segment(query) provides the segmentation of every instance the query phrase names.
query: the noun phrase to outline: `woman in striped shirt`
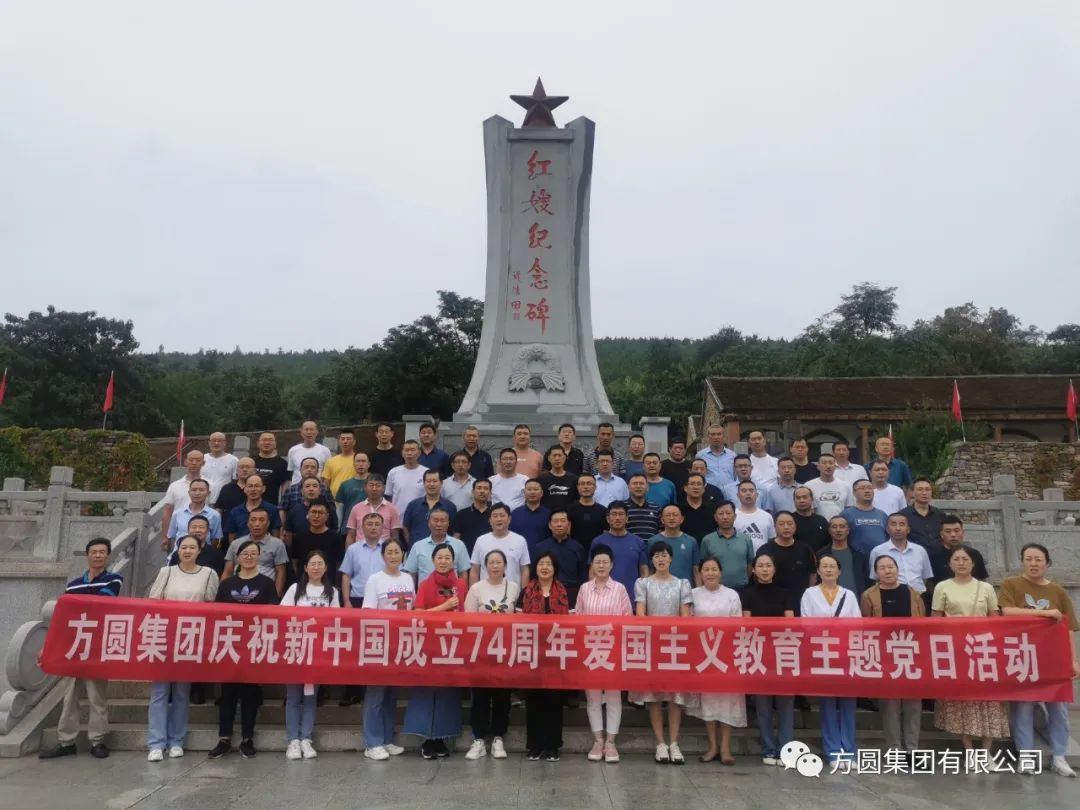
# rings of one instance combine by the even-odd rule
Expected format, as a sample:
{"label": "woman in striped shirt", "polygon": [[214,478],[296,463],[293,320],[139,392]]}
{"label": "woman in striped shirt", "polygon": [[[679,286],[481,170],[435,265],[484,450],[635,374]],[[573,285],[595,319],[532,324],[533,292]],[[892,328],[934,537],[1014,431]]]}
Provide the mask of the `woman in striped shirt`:
{"label": "woman in striped shirt", "polygon": [[[624,586],[611,578],[613,553],[609,545],[599,544],[592,547],[592,578],[580,588],[576,602],[576,613],[582,615],[631,615],[632,611],[628,594]],[[620,757],[614,742],[621,722],[622,707],[620,690],[586,690],[587,712],[594,737],[594,743],[588,755],[588,760],[596,762],[603,760],[609,763],[617,763]],[[601,707],[606,704],[607,735],[605,743],[604,732],[605,714]]]}

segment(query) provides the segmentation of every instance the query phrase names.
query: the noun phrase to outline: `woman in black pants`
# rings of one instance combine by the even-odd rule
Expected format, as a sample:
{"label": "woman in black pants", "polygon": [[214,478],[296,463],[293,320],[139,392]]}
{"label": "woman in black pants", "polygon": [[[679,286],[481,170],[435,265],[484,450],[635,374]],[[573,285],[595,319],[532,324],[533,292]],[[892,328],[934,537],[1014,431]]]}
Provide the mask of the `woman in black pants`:
{"label": "woman in black pants", "polygon": [[[528,759],[533,762],[542,759],[551,762],[559,761],[562,742],[563,717],[562,713],[564,693],[557,689],[531,689],[526,692],[526,746]],[[553,552],[545,551],[538,555],[533,564],[533,575],[522,594],[522,609],[524,613],[545,614],[569,614],[568,591],[557,579],[559,571],[558,562]]]}
{"label": "woman in black pants", "polygon": [[[262,702],[261,685],[246,683],[224,683],[221,687],[221,699],[219,709],[219,742],[208,754],[209,758],[218,758],[232,751],[231,740],[238,701],[240,706],[241,720],[241,742],[239,748],[244,758],[254,757],[256,753],[253,741],[257,711]],[[247,541],[237,549],[236,559],[238,567],[237,573],[220,583],[216,599],[218,603],[249,604],[278,604],[278,597],[275,581],[259,573],[258,566],[260,550],[259,544],[254,541]]]}

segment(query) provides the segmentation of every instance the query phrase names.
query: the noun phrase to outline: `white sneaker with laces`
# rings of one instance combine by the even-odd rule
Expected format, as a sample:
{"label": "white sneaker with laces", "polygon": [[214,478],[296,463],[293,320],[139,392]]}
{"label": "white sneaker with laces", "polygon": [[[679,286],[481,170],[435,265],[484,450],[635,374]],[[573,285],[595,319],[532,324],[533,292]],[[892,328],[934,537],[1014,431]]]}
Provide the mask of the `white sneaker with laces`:
{"label": "white sneaker with laces", "polygon": [[655,761],[658,763],[671,763],[671,758],[669,748],[667,744],[661,743],[656,746],[655,753]]}
{"label": "white sneaker with laces", "polygon": [[312,759],[318,756],[317,752],[310,739],[303,739],[300,744],[301,751],[303,759]]}
{"label": "white sneaker with laces", "polygon": [[1076,774],[1064,757],[1060,757],[1054,756],[1051,761],[1051,770],[1055,773],[1061,776],[1071,778],[1076,778]]}
{"label": "white sneaker with laces", "polygon": [[394,744],[388,743],[383,746],[386,750],[391,756],[398,756],[404,754],[405,748],[401,746]]}
{"label": "white sneaker with laces", "polygon": [[504,759],[508,757],[501,737],[496,737],[492,739],[491,750],[491,756],[496,759]]}
{"label": "white sneaker with laces", "polygon": [[159,762],[163,761],[164,755],[162,749],[153,749],[149,751],[147,759],[150,762]]}
{"label": "white sneaker with laces", "polygon": [[302,755],[301,745],[299,740],[291,740],[288,744],[285,754],[286,759],[291,760],[297,760],[301,759]]}
{"label": "white sneaker with laces", "polygon": [[604,745],[602,741],[596,740],[593,745],[587,756],[588,760],[594,762],[598,762],[602,760],[604,756]]}
{"label": "white sneaker with laces", "polygon": [[389,759],[390,755],[384,746],[377,746],[365,749],[364,754],[365,757],[376,761],[384,761]]}
{"label": "white sneaker with laces", "polygon": [[669,746],[669,754],[671,763],[676,764],[685,764],[685,760],[678,743],[673,741]]}
{"label": "white sneaker with laces", "polygon": [[476,760],[487,755],[487,750],[484,742],[482,739],[478,739],[473,742],[465,755],[465,759],[470,760]]}
{"label": "white sneaker with laces", "polygon": [[180,758],[184,756],[184,750],[180,745],[175,745],[171,747],[170,746],[168,754],[169,758]]}

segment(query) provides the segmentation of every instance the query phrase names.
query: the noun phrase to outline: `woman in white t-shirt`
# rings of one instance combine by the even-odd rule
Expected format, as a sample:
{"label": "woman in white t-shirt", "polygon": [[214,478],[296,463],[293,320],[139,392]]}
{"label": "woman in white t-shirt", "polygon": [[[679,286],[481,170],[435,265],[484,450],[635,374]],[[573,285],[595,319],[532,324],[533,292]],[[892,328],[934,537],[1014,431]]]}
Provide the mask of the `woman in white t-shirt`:
{"label": "woman in white t-shirt", "polygon": [[[163,761],[166,748],[171,759],[184,756],[183,742],[187,733],[190,683],[170,682],[152,682],[148,712],[148,762]],[[177,546],[178,565],[161,568],[148,594],[149,599],[196,602],[212,602],[215,598],[219,583],[217,574],[210,568],[197,563],[200,546],[199,540],[190,534],[180,537]]]}
{"label": "woman in white t-shirt", "polygon": [[[289,684],[286,689],[286,721],[288,744],[285,756],[291,760],[315,758],[318,754],[311,743],[317,702],[317,684]],[[316,549],[308,553],[298,581],[289,587],[279,605],[286,606],[315,607],[340,607],[339,593],[327,577],[328,563],[323,551]]]}
{"label": "woman in white t-shirt", "polygon": [[[395,536],[384,541],[381,552],[384,564],[383,571],[372,574],[367,580],[362,608],[367,609],[412,611],[415,601],[415,586],[411,575],[401,572],[400,568],[405,556],[404,545]],[[366,688],[364,700],[363,735],[365,746],[364,757],[379,761],[404,753],[404,748],[394,744],[394,719],[396,704],[395,686],[370,686]]]}

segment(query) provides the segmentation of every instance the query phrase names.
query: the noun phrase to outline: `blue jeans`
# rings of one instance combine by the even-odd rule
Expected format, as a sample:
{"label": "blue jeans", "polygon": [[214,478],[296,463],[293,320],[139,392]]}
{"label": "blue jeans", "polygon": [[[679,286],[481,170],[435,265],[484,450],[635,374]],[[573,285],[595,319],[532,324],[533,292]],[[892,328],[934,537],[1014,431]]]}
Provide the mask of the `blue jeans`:
{"label": "blue jeans", "polygon": [[821,716],[822,744],[828,758],[835,759],[841,751],[852,754],[856,753],[855,740],[855,720],[856,698],[821,697],[819,700]]}
{"label": "blue jeans", "polygon": [[364,700],[363,733],[365,747],[372,748],[392,743],[394,739],[394,724],[396,704],[395,687],[389,686],[367,686]]}
{"label": "blue jeans", "polygon": [[148,750],[163,749],[174,746],[183,746],[187,731],[189,703],[190,683],[153,682],[151,685],[148,714]]}
{"label": "blue jeans", "polygon": [[[1035,702],[1011,702],[1009,706],[1009,721],[1015,746],[1020,751],[1036,749],[1034,725]],[[1048,717],[1048,724],[1047,728],[1052,756],[1064,757],[1070,736],[1069,715],[1069,704],[1062,702],[1048,702],[1044,704]]]}
{"label": "blue jeans", "polygon": [[[794,703],[794,696],[777,696],[757,695],[755,699],[757,721],[761,739],[762,757],[779,757],[780,749],[793,739]],[[779,735],[773,733],[773,723],[774,713],[777,720]]]}
{"label": "blue jeans", "polygon": [[288,741],[311,739],[313,731],[317,701],[317,692],[310,695],[304,695],[304,685],[286,685],[286,724]]}

